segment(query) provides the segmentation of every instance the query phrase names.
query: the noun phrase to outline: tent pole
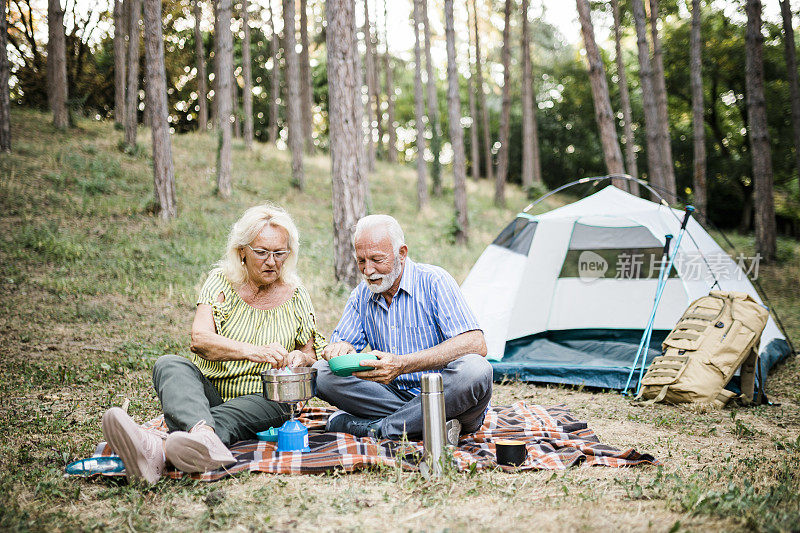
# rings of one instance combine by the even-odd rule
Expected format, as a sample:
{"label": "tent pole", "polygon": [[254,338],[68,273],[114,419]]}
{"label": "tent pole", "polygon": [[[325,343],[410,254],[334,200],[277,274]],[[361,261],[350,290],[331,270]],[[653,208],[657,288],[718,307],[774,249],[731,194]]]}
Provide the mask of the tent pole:
{"label": "tent pole", "polygon": [[[675,247],[671,255],[666,268],[666,273],[659,288],[658,286],[651,322],[646,333],[649,338],[651,333],[658,305],[663,294],[663,291],[671,269],[678,252],[682,238],[685,233],[687,224],[691,215],[694,210],[694,206],[686,206],[684,219],[682,223],[680,231],[677,237]],[[646,357],[642,357],[640,371],[637,382],[636,393],[638,394],[641,387],[641,383],[645,369]]]}
{"label": "tent pole", "polygon": [[[654,307],[644,331],[639,345],[628,377],[625,386],[622,391],[622,394],[626,394],[628,390],[634,372],[638,362],[639,358],[642,353],[646,354],[649,350],[650,337],[647,333],[652,331],[652,324],[654,320],[656,300],[654,295]],[[670,242],[673,237],[670,233],[665,236],[665,243],[662,254],[658,279],[656,289],[656,296],[658,293],[658,289],[662,283],[665,271],[664,266],[668,259]]]}

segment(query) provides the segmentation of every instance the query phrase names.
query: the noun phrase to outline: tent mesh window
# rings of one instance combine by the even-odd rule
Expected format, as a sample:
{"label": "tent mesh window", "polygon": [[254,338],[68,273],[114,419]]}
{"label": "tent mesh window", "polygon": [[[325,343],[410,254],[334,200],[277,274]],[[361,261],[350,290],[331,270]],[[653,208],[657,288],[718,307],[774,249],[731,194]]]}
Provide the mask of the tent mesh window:
{"label": "tent mesh window", "polygon": [[503,247],[520,254],[527,255],[538,223],[524,217],[519,216],[504,229],[493,242],[492,244]]}
{"label": "tent mesh window", "polygon": [[[575,223],[570,241],[569,247],[558,278],[582,278],[590,274],[592,278],[617,279],[649,279],[658,278],[662,260],[663,245],[647,228],[640,226],[623,226],[611,227],[590,225]],[[674,267],[670,273],[670,277],[677,277]]]}

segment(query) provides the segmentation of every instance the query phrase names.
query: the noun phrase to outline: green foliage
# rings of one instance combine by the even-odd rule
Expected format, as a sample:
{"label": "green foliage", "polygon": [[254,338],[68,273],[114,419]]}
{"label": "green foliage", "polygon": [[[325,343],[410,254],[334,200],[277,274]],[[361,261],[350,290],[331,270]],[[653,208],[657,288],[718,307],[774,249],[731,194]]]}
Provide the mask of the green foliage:
{"label": "green foliage", "polygon": [[[752,171],[749,142],[745,133],[747,124],[745,84],[745,30],[743,17],[729,18],[723,12],[707,8],[703,10],[702,47],[709,197],[708,214],[715,223],[723,227],[740,226],[743,220],[742,211],[752,195]],[[673,151],[679,193],[692,188],[693,160],[690,83],[686,57],[689,46],[690,19],[676,18],[664,26],[663,39],[665,74],[668,92]],[[796,175],[793,159],[792,132],[790,120],[788,84],[786,77],[781,30],[779,26],[765,21],[764,30],[767,35],[764,46],[765,95],[776,190],[794,190]]]}
{"label": "green foliage", "polygon": [[53,222],[43,226],[28,225],[24,227],[15,235],[14,244],[25,250],[44,262],[54,262],[64,264],[72,263],[83,257],[87,252],[85,245],[73,236],[67,234],[59,229],[57,223]]}
{"label": "green foliage", "polygon": [[[744,17],[711,5],[704,7],[702,33],[708,163],[708,216],[721,227],[750,226],[751,217],[741,215],[752,208],[751,166],[746,117],[744,71]],[[546,186],[551,189],[580,177],[606,173],[594,112],[585,59],[579,53],[580,45],[568,44],[555,27],[536,16],[531,22],[534,86],[542,168]],[[788,92],[780,26],[765,21],[764,55],[767,109],[777,196],[776,203],[779,233],[800,235],[800,190],[795,176]],[[691,200],[693,164],[691,109],[688,58],[690,22],[676,2],[661,2],[662,38],[672,147],[680,202]],[[67,38],[70,105],[73,111],[87,116],[109,117],[114,107],[112,25],[98,25],[96,32],[71,30]],[[170,0],[163,3],[166,68],[171,127],[179,134],[196,129],[197,97],[195,45],[191,7],[185,0]],[[262,5],[251,4],[251,50],[254,93],[254,127],[256,139],[266,141],[270,112],[272,62],[271,37],[268,26],[254,23],[267,17]],[[327,57],[324,43],[323,10],[318,8],[310,9],[312,29],[311,59],[313,100],[319,111],[315,118],[316,144],[324,151],[328,146]],[[647,178],[647,146],[642,109],[635,40],[629,2],[622,0],[623,50],[631,92],[640,177]],[[492,142],[498,140],[501,93],[496,74],[502,48],[500,29],[493,26],[502,18],[502,5],[494,5],[495,18],[482,21],[484,71]],[[24,53],[15,57],[13,99],[24,106],[46,108],[44,61],[41,50],[28,49],[21,43]],[[521,177],[522,124],[521,85],[519,81],[520,47],[512,46],[511,111],[508,180],[519,184]],[[396,98],[396,120],[401,133],[415,130],[413,76],[416,66],[400,57],[392,57]],[[441,135],[434,131],[428,145],[433,153],[446,152],[449,138],[446,91],[447,82],[440,69],[435,77]],[[603,54],[613,110],[620,110],[621,103],[612,52]],[[415,135],[401,134],[400,160],[417,153]],[[213,35],[206,31],[202,35],[207,73],[213,72]],[[85,195],[108,195],[108,190],[97,181],[82,183]],[[241,64],[243,41],[237,37],[234,44],[234,61],[237,69]],[[121,147],[121,151],[138,157],[150,152],[142,147]],[[521,39],[519,23],[511,27],[511,41],[517,44]],[[431,164],[432,183],[441,181],[439,165]],[[466,109],[467,85],[464,79],[460,80],[462,105]],[[481,161],[475,162],[485,176],[487,162],[481,145]],[[609,15],[609,5],[597,2],[592,7]],[[20,24],[16,6],[12,6],[11,24]],[[83,41],[101,31],[107,32],[91,43]],[[466,154],[470,154],[470,136],[465,134]],[[241,117],[241,96],[233,111]],[[240,92],[244,82],[238,73],[236,81]],[[279,56],[277,68],[282,68],[283,58]],[[614,50],[610,41],[603,49]],[[103,13],[104,23],[111,13]],[[481,128],[479,119],[472,127]]]}
{"label": "green foliage", "polygon": [[139,142],[134,145],[127,144],[124,140],[120,140],[117,145],[119,151],[127,155],[134,157],[138,157],[147,156],[149,153],[149,148]]}
{"label": "green foliage", "polygon": [[533,201],[538,199],[548,193],[549,191],[546,186],[542,183],[534,183],[526,189],[525,193],[528,199]]}

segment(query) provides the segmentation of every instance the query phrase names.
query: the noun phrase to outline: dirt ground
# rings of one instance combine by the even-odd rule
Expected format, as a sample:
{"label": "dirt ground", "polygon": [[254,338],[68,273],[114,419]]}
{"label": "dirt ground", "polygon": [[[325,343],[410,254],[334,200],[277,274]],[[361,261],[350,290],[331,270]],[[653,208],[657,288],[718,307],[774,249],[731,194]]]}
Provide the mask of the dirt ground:
{"label": "dirt ground", "polygon": [[[295,216],[303,236],[301,274],[313,298],[321,331],[331,332],[349,290],[332,280],[329,159],[321,155],[308,159],[308,190],[302,194],[290,187],[288,154],[262,146],[250,155],[238,146],[234,196],[226,202],[212,195],[215,139],[208,135],[176,135],[174,149],[181,217],[162,224],[148,214],[153,179],[146,154],[122,154],[116,146],[119,135],[110,124],[85,121],[67,134],[53,130],[45,114],[17,111],[11,118],[16,152],[0,159],[0,413],[0,531],[368,531],[497,531],[532,529],[547,531],[800,531],[800,364],[795,356],[772,371],[767,387],[774,405],[706,412],[673,406],[636,406],[615,392],[509,382],[495,385],[493,405],[508,405],[519,400],[547,406],[563,404],[594,430],[603,444],[653,454],[662,465],[622,469],[578,467],[563,471],[449,473],[438,480],[425,480],[416,473],[384,468],[354,473],[298,476],[247,474],[212,483],[164,480],[149,489],[116,480],[63,478],[66,464],[90,455],[102,437],[99,422],[104,410],[130,399],[129,413],[141,422],[160,414],[150,375],[155,358],[165,353],[186,353],[197,285],[218,256],[231,223],[246,208],[266,198],[278,198]],[[514,209],[492,206],[492,183],[469,183],[472,240],[465,248],[450,241],[451,198],[433,198],[431,208],[421,213],[400,198],[414,198],[414,169],[380,164],[371,178],[374,206],[399,217],[415,256],[443,265],[459,282]],[[763,271],[763,281],[796,339],[800,336],[800,244],[782,239],[783,261]],[[526,205],[523,192],[512,187],[510,205]],[[739,236],[741,242],[752,248],[752,236]]]}

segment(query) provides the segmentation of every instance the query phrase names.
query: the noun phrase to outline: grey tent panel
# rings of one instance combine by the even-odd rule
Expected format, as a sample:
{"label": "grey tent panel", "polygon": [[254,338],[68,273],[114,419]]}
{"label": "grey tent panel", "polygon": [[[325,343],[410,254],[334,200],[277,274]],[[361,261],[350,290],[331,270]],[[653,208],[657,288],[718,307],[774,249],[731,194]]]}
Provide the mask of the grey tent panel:
{"label": "grey tent panel", "polygon": [[492,244],[503,247],[520,254],[527,255],[538,223],[525,217],[517,217],[507,226],[503,230],[493,242]]}
{"label": "grey tent panel", "polygon": [[664,245],[644,226],[611,227],[603,227],[574,223],[569,250],[627,249],[642,248],[660,248]]}

